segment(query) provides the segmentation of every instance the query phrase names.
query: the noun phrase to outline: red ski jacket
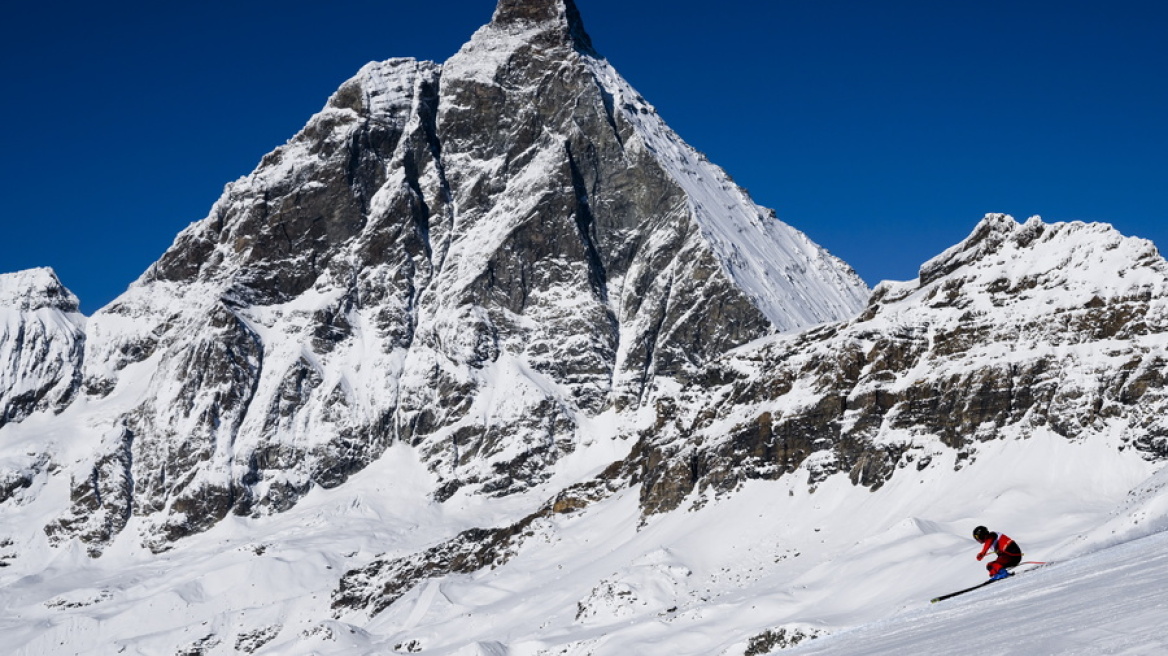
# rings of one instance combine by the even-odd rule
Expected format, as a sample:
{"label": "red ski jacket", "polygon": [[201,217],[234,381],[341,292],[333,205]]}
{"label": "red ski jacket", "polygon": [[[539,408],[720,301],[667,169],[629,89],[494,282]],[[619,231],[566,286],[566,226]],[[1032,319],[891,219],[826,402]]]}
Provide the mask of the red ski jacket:
{"label": "red ski jacket", "polygon": [[999,554],[1014,556],[1020,557],[1022,555],[1019,547],[1013,540],[1004,534],[990,533],[991,537],[986,540],[982,550],[978,556],[979,560],[985,556],[991,550]]}

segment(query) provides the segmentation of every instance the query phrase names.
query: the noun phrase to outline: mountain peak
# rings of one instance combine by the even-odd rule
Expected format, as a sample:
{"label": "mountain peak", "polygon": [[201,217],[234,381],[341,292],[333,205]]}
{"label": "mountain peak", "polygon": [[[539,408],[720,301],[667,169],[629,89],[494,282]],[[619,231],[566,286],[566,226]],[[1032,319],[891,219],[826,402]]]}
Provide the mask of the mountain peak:
{"label": "mountain peak", "polygon": [[29,312],[44,308],[53,308],[68,312],[79,312],[79,305],[77,297],[63,286],[52,268],[42,267],[12,273],[0,274],[0,307]]}
{"label": "mountain peak", "polygon": [[[988,253],[996,251],[1008,237],[1023,228],[1011,215],[996,213],[990,213],[985,215],[967,238],[922,265],[919,272],[920,283],[924,285],[942,277],[971,262],[981,259]],[[1033,217],[1025,224],[1030,231],[1042,225],[1040,217]]]}
{"label": "mountain peak", "polygon": [[[1067,272],[1073,269],[1083,272],[1093,271],[1081,282],[1126,289],[1138,279],[1128,269],[1154,269],[1153,278],[1159,279],[1166,264],[1152,242],[1141,238],[1124,236],[1108,223],[1061,222],[1046,223],[1036,215],[1021,223],[1006,214],[986,214],[967,238],[921,266],[918,284],[925,286],[968,266],[980,267],[983,271],[980,275],[992,275],[985,272],[1009,269],[1015,276],[1023,268],[1032,271],[1045,268],[1057,269]],[[1054,251],[1060,255],[1052,261],[1048,261]]]}
{"label": "mountain peak", "polygon": [[542,24],[553,29],[549,30],[559,36],[562,43],[570,43],[582,50],[592,50],[591,40],[584,28],[580,14],[573,0],[499,0],[491,25],[498,27],[528,27]]}

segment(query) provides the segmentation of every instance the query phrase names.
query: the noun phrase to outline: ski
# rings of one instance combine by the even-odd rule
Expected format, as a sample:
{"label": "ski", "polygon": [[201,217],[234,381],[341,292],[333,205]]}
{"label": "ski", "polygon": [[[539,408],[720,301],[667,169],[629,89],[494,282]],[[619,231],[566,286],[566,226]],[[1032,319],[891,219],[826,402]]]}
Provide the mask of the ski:
{"label": "ski", "polygon": [[[990,579],[974,586],[947,594],[931,599],[931,603],[935,603],[944,600],[975,590],[1000,580],[1011,578],[1016,575],[1037,568],[1031,568],[1018,572],[1011,571],[1009,575],[1005,577],[996,579]],[[1051,563],[1044,561],[1024,561],[1013,567],[1018,567],[1024,565],[1035,565],[1039,568],[1049,565]]]}
{"label": "ski", "polygon": [[972,587],[968,587],[964,589],[959,589],[959,591],[941,595],[929,600],[930,603],[936,603],[939,601],[944,601],[952,596],[956,596],[960,594],[964,594],[968,592],[972,592],[980,587],[984,587],[995,582],[1013,578],[1017,575],[1013,572],[1010,573],[999,579],[990,579]]}
{"label": "ski", "polygon": [[944,600],[972,591],[1004,579],[991,579],[971,587],[936,597],[936,598],[931,599],[931,603],[935,603]]}

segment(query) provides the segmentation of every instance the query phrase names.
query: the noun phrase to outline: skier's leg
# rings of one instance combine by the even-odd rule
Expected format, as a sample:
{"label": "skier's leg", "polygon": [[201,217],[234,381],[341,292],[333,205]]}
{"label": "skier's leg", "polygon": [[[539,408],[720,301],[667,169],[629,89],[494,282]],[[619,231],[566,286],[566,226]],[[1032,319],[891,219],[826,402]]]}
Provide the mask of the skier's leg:
{"label": "skier's leg", "polygon": [[1001,560],[1002,559],[997,559],[987,565],[987,569],[990,577],[996,576],[1001,570],[1003,566]]}

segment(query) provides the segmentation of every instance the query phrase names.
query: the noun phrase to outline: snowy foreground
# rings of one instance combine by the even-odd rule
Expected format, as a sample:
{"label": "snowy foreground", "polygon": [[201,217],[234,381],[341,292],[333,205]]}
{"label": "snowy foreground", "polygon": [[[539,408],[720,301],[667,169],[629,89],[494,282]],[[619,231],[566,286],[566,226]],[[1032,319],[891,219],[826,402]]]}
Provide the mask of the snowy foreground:
{"label": "snowy foreground", "polygon": [[1168,532],[1163,532],[1064,563],[1038,568],[1022,576],[933,605],[808,643],[789,652],[793,655],[828,654],[835,656],[887,654],[1012,654],[1032,656],[1046,654],[1168,654]]}
{"label": "snowy foreground", "polygon": [[891,654],[1014,654],[1023,655],[1168,654],[1168,533],[1161,533],[1066,562],[1035,569],[1019,576],[946,601],[808,643],[788,652],[793,655],[828,654],[835,656]]}
{"label": "snowy foreground", "polygon": [[[383,552],[412,554],[463,528],[504,524],[529,511],[539,494],[503,500],[464,496],[439,505],[424,497],[429,475],[411,450],[400,445],[340,489],[315,491],[292,511],[259,520],[236,518],[157,556],[140,549],[135,525],[100,559],[90,559],[79,545],[53,550],[36,531],[4,547],[20,555],[0,570],[0,638],[5,654],[359,654],[692,656],[759,654],[778,649],[775,634],[802,640],[791,654],[1159,654],[1168,649],[1168,473],[1099,439],[1079,443],[1041,434],[1031,439],[988,442],[972,464],[902,470],[876,493],[853,486],[840,475],[809,491],[802,476],[752,484],[730,497],[640,523],[635,490],[541,524],[512,560],[496,569],[424,581],[379,615],[334,614],[329,597],[341,574]],[[1029,559],[1055,563],[961,597],[931,605],[929,599],[985,579],[969,531],[980,522],[1020,541]],[[596,444],[580,467],[597,466],[619,453],[620,444]],[[9,516],[30,527],[52,489]]]}

